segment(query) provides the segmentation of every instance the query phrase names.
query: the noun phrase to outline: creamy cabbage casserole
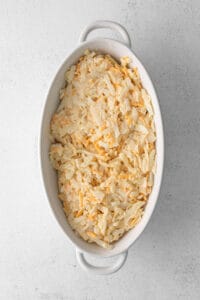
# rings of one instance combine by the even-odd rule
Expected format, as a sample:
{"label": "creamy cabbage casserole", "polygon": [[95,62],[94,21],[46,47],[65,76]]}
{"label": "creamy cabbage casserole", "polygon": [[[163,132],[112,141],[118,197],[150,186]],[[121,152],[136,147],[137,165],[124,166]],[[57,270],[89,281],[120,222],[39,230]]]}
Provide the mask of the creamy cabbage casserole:
{"label": "creamy cabbage casserole", "polygon": [[53,167],[57,170],[58,180],[58,197],[62,202],[64,211],[71,226],[83,239],[91,243],[95,243],[103,247],[108,248],[141,220],[146,205],[153,186],[156,163],[156,132],[154,122],[154,113],[150,97],[142,85],[137,68],[130,68],[130,58],[122,57],[119,63],[110,56],[87,50],[77,63],[68,69],[65,76],[65,86],[60,92],[60,102],[57,110],[52,118],[50,126],[51,140],[50,157]]}

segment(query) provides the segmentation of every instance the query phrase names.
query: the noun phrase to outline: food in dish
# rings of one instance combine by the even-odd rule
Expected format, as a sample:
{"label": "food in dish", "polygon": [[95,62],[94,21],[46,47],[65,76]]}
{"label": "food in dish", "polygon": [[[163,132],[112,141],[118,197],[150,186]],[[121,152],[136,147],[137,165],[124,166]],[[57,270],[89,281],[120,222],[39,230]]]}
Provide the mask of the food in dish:
{"label": "food in dish", "polygon": [[58,196],[62,202],[64,210],[70,225],[84,240],[95,243],[105,248],[109,248],[116,241],[140,221],[153,186],[154,175],[156,170],[156,132],[154,122],[154,114],[150,96],[142,85],[137,68],[130,68],[130,58],[122,57],[119,63],[109,55],[100,54],[89,50],[66,72],[65,81],[65,86],[60,92],[60,103],[57,110],[52,118],[50,126],[51,140],[50,157],[53,167],[57,170],[58,178]]}

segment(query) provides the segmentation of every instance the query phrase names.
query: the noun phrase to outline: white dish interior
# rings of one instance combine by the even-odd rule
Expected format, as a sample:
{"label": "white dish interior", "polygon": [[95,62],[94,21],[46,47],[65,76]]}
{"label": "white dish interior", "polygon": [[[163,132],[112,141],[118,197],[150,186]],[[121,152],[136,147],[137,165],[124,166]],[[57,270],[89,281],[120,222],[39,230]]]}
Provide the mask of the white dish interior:
{"label": "white dish interior", "polygon": [[[163,167],[164,153],[164,144],[162,120],[158,100],[153,85],[147,72],[139,60],[129,48],[120,42],[114,40],[102,38],[98,38],[83,43],[67,58],[60,68],[50,88],[44,110],[42,124],[40,142],[41,166],[45,188],[53,212],[58,222],[70,240],[79,250],[105,257],[113,256],[126,251],[142,232],[146,226],[150,218],[156,204],[161,184]],[[127,233],[118,241],[114,244],[114,248],[110,250],[104,249],[94,244],[90,244],[75,234],[68,223],[60,201],[57,196],[57,176],[49,160],[49,149],[50,145],[49,134],[49,127],[51,118],[57,107],[59,102],[59,92],[64,84],[64,74],[69,67],[76,62],[86,49],[94,50],[103,53],[109,54],[118,60],[123,56],[129,56],[132,61],[132,66],[136,66],[139,70],[143,85],[151,96],[155,114],[155,121],[157,137],[156,147],[157,153],[157,169],[153,189],[151,193],[142,219],[138,225]]]}

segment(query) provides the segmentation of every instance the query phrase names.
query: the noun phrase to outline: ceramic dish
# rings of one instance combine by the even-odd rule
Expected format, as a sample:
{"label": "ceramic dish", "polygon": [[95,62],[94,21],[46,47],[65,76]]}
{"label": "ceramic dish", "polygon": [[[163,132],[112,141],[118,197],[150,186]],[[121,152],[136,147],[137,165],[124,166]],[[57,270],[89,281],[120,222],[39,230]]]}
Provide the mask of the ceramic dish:
{"label": "ceramic dish", "polygon": [[[46,194],[55,217],[68,239],[72,242],[76,249],[77,260],[84,269],[93,273],[102,275],[116,272],[124,263],[127,257],[129,247],[132,245],[141,234],[148,223],[155,207],[158,197],[162,179],[164,156],[164,140],[162,120],[158,99],[154,87],[146,70],[140,61],[136,56],[131,49],[131,45],[130,38],[126,30],[119,24],[109,21],[96,21],[85,28],[81,34],[78,47],[68,56],[58,71],[51,85],[46,101],[41,124],[40,145],[40,156],[42,176]],[[118,60],[123,56],[128,56],[132,59],[131,67],[135,66],[138,68],[144,88],[146,89],[151,97],[155,113],[154,117],[157,136],[156,146],[157,156],[157,167],[153,189],[148,200],[142,219],[136,227],[129,231],[119,240],[115,243],[113,249],[104,249],[94,244],[90,244],[77,236],[68,223],[62,207],[62,203],[57,196],[58,191],[57,186],[57,175],[50,162],[49,157],[49,151],[50,145],[49,132],[50,120],[58,105],[59,101],[59,92],[64,83],[64,75],[66,71],[71,65],[76,63],[80,56],[82,56],[86,49],[94,50],[102,53],[109,54]],[[89,33],[97,28],[108,28],[116,31],[122,36],[122,42],[112,39],[99,37],[86,41]],[[104,267],[98,267],[90,264],[86,259],[84,254],[92,254],[101,257],[109,257],[116,256],[115,261],[112,265]]]}

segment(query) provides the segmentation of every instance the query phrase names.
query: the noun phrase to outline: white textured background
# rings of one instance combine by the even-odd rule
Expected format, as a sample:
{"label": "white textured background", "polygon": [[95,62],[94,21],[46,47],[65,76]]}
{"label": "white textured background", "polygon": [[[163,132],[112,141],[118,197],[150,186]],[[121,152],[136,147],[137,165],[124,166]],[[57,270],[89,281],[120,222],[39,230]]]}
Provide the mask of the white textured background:
{"label": "white textured background", "polygon": [[[200,1],[149,1],[95,0],[81,1],[14,1],[0,0],[0,184],[0,300],[20,299],[24,300],[105,299],[167,300],[176,299],[200,299],[200,96]],[[92,277],[83,272],[77,264],[73,246],[68,242],[53,218],[43,191],[39,176],[37,152],[37,142],[41,112],[50,83],[56,71],[67,55],[76,46],[80,32],[85,25],[96,19],[110,19],[122,23],[131,34],[133,49],[148,69],[157,88],[164,120],[166,139],[166,165],[163,185],[156,210],[148,227],[142,236],[130,250],[126,265],[116,274],[105,277]]]}

